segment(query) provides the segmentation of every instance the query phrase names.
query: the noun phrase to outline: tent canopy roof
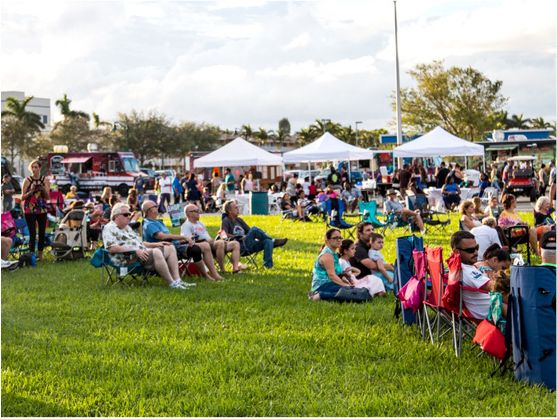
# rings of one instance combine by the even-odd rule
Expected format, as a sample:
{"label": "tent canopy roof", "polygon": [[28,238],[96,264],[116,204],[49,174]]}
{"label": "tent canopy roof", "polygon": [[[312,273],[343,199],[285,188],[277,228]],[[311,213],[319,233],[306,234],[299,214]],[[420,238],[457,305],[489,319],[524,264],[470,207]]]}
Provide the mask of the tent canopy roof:
{"label": "tent canopy roof", "polygon": [[395,148],[393,152],[394,157],[406,157],[457,156],[484,156],[484,148],[482,145],[473,143],[457,137],[438,126],[428,133],[414,140]]}
{"label": "tent canopy roof", "polygon": [[239,137],[218,149],[194,161],[194,167],[219,167],[230,166],[234,167],[243,166],[273,166],[282,164],[282,158],[266,151],[248,142],[242,138]]}
{"label": "tent canopy roof", "polygon": [[327,131],[319,138],[313,142],[300,148],[283,154],[283,159],[285,163],[307,162],[316,162],[336,160],[362,160],[371,159],[374,153],[373,151],[354,146],[344,142],[334,136]]}

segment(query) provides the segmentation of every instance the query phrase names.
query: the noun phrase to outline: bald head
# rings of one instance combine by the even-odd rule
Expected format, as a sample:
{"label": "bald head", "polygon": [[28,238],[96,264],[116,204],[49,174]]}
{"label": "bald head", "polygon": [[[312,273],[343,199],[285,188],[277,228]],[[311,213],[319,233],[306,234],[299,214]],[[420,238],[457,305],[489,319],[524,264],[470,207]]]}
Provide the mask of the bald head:
{"label": "bald head", "polygon": [[184,212],[188,220],[195,222],[199,219],[199,208],[194,204],[189,204],[184,208]]}
{"label": "bald head", "polygon": [[141,206],[141,209],[144,215],[144,217],[149,218],[156,218],[158,214],[158,210],[157,211],[157,213],[155,213],[155,209],[158,209],[158,208],[158,204],[151,200],[144,200]]}

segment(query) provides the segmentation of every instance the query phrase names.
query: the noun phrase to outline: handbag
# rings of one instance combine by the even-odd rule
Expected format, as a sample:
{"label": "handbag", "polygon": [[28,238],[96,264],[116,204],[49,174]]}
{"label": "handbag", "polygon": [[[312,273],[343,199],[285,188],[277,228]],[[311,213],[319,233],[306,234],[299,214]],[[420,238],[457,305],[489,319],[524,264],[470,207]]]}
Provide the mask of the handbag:
{"label": "handbag", "polygon": [[481,347],[482,351],[501,360],[504,358],[506,351],[505,337],[497,326],[487,320],[484,320],[477,326],[473,341]]}
{"label": "handbag", "polygon": [[372,297],[367,289],[363,288],[341,287],[335,295],[335,300],[342,302],[364,302],[370,300]]}
{"label": "handbag", "polygon": [[424,299],[425,287],[424,281],[419,279],[415,276],[412,276],[408,282],[399,290],[398,297],[401,302],[404,309],[411,309],[414,314],[422,307],[423,299]]}

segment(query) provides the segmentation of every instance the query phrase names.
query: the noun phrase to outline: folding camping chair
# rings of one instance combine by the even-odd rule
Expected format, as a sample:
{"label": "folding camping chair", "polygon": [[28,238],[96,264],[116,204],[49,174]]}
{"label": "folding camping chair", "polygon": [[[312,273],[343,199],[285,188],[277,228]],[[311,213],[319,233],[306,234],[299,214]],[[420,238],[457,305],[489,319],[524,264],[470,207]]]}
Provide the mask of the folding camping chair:
{"label": "folding camping chair", "polygon": [[[396,297],[399,291],[410,279],[414,273],[413,250],[423,251],[423,238],[414,235],[408,236],[398,237],[396,240],[396,257],[394,283],[394,293]],[[396,318],[399,318],[402,313],[402,317],[403,323],[410,325],[416,323],[416,316],[410,309],[403,309],[399,299],[395,297],[395,308],[394,313]]]}
{"label": "folding camping chair", "polygon": [[326,207],[326,228],[336,228],[343,232],[347,232],[349,237],[353,240],[355,238],[354,231],[354,225],[347,223],[343,218],[343,214],[345,210],[345,206],[344,202],[340,199],[336,198],[331,198],[325,201]]}
{"label": "folding camping chair", "polygon": [[457,358],[461,355],[463,342],[465,337],[472,339],[477,325],[481,320],[474,318],[466,308],[463,301],[463,291],[486,293],[489,291],[463,285],[461,258],[458,253],[453,252],[447,261],[449,271],[449,275],[447,283],[442,299],[443,306],[451,315],[451,322],[453,334],[453,344]]}
{"label": "folding camping chair", "polygon": [[527,260],[527,264],[530,265],[531,263],[531,254],[529,234],[529,230],[528,226],[516,225],[518,226],[513,226],[503,229],[503,232],[509,244],[510,248],[516,247],[520,245],[526,245]]}
{"label": "folding camping chair", "polygon": [[442,337],[452,330],[451,314],[444,308],[442,301],[445,286],[447,279],[444,270],[442,254],[442,247],[426,247],[427,265],[427,271],[431,288],[426,290],[423,308],[424,327],[422,337],[425,339],[428,335],[432,344],[439,343]]}
{"label": "folding camping chair", "polygon": [[76,260],[84,257],[89,245],[87,234],[87,217],[85,211],[78,209],[69,211],[54,232],[53,240],[51,244],[52,250],[51,252],[56,261],[69,260]]}
{"label": "folding camping chair", "polygon": [[361,222],[370,222],[374,228],[384,233],[385,229],[388,225],[386,223],[378,219],[378,209],[377,202],[374,200],[365,202],[361,201],[359,203],[359,210],[361,218]]}
{"label": "folding camping chair", "polygon": [[446,213],[431,210],[426,196],[422,195],[408,196],[407,194],[406,203],[408,209],[413,211],[418,209],[424,223],[425,224],[441,232],[446,231],[446,227],[450,224],[450,218],[448,213]]}
{"label": "folding camping chair", "polygon": [[[101,279],[105,285],[114,285],[118,284],[123,285],[130,286],[132,281],[139,281],[141,286],[146,286],[149,275],[154,275],[154,272],[146,270],[139,261],[133,261],[129,263],[121,264],[115,262],[111,259],[110,254],[104,247],[97,248],[90,261],[91,265],[97,268],[101,268]],[[130,262],[135,256],[135,251],[122,253]]]}
{"label": "folding camping chair", "polygon": [[23,254],[29,251],[29,231],[24,218],[17,218],[15,219],[10,211],[7,211],[1,214],[1,229],[2,227],[1,235],[12,238],[12,246],[10,250],[10,255],[17,259]]}

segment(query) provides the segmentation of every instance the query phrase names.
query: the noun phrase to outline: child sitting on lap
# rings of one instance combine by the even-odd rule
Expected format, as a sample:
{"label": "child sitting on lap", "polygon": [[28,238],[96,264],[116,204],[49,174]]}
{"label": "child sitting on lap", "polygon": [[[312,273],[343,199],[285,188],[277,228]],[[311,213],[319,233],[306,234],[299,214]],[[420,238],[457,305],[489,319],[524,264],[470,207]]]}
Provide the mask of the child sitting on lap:
{"label": "child sitting on lap", "polygon": [[356,275],[360,274],[360,270],[351,266],[349,259],[355,255],[355,245],[353,241],[349,239],[343,240],[339,249],[339,261],[345,275],[345,277],[348,277],[350,283],[347,285],[352,285],[356,288],[366,288],[371,296],[385,296],[385,288],[381,279],[374,275],[368,275],[360,279],[356,279]]}
{"label": "child sitting on lap", "polygon": [[384,245],[384,239],[382,235],[377,233],[371,233],[371,247],[368,254],[369,258],[377,264],[377,271],[372,271],[372,274],[378,276],[382,280],[384,285],[386,289],[392,290],[394,287],[393,283],[394,279],[394,269],[393,265],[386,262],[381,252]]}

